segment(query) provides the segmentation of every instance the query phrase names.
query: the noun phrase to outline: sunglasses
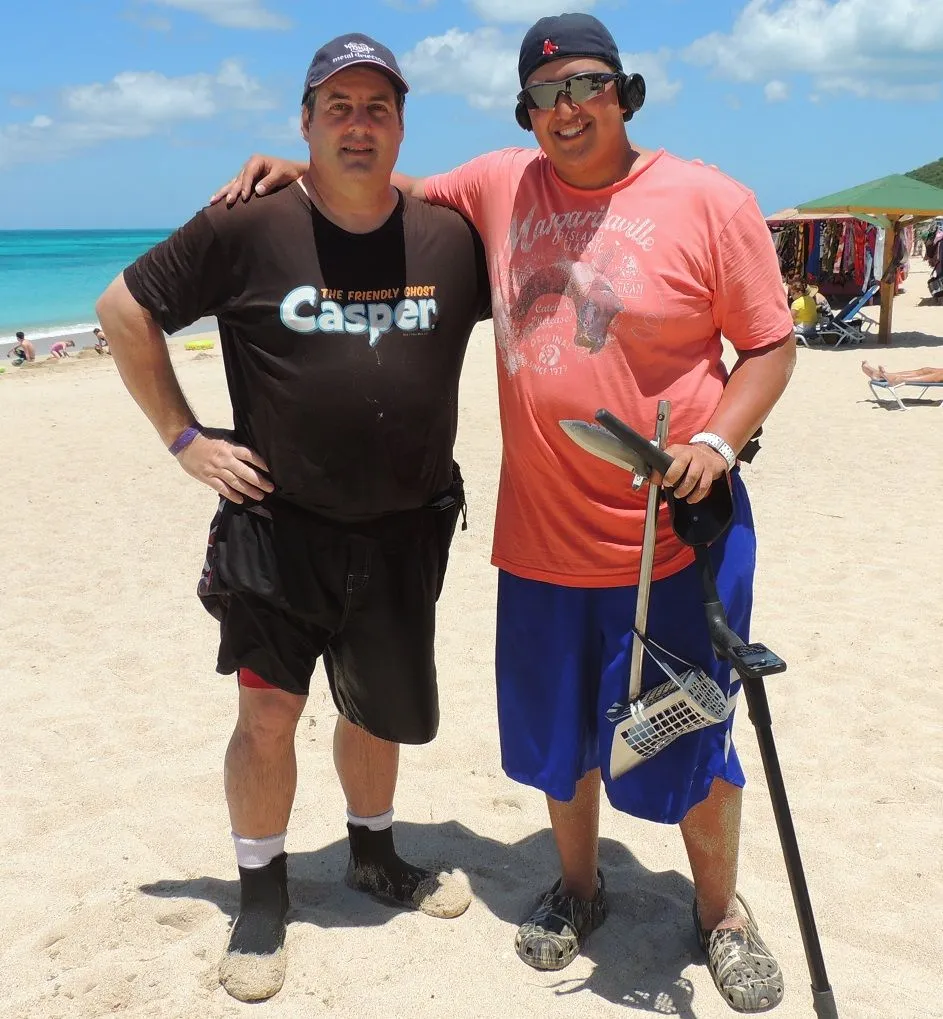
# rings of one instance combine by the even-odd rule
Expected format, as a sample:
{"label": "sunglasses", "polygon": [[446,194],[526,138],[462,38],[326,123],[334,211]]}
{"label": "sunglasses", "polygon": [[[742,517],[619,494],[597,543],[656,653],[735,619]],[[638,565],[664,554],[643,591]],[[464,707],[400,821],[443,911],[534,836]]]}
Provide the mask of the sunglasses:
{"label": "sunglasses", "polygon": [[618,80],[623,76],[617,72],[607,73],[590,72],[577,74],[559,81],[534,84],[524,88],[516,97],[527,109],[553,110],[560,95],[564,94],[570,102],[578,105],[601,94],[609,82]]}

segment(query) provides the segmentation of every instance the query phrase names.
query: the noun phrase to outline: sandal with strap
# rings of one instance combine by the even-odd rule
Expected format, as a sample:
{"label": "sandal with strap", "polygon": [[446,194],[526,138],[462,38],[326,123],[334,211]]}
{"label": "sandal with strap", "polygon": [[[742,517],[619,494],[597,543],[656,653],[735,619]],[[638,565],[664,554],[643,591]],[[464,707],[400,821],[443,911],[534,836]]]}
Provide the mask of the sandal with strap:
{"label": "sandal with strap", "polygon": [[567,966],[579,953],[591,932],[603,923],[608,913],[608,906],[603,875],[598,871],[599,885],[593,900],[585,900],[559,893],[562,878],[542,895],[533,913],[519,928],[515,940],[515,946],[518,956],[531,967],[540,970],[560,970]]}
{"label": "sandal with strap", "polygon": [[705,932],[700,922],[696,901],[693,908],[694,922],[700,946],[706,952],[709,971],[720,994],[733,1010],[743,1013],[765,1012],[775,1007],[783,999],[784,983],[780,967],[760,936],[754,916],[747,902],[738,893],[737,897],[744,911],[746,923],[743,928],[722,929]]}

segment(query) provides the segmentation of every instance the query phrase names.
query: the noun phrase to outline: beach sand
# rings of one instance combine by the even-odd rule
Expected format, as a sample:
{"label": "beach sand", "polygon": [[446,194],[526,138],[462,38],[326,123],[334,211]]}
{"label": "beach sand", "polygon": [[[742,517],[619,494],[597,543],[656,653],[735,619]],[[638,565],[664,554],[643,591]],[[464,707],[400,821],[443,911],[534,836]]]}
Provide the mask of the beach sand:
{"label": "beach sand", "polygon": [[[286,986],[269,1004],[241,1006],[217,986],[217,963],[237,901],[236,874],[220,772],[237,696],[233,680],[215,676],[216,626],[193,596],[216,497],[178,469],[123,389],[111,358],[85,358],[0,376],[5,525],[0,544],[4,597],[0,697],[2,756],[0,855],[0,1013],[5,1019],[103,1016],[440,1017],[675,1015],[692,1019],[730,1017],[698,955],[690,917],[692,891],[679,832],[602,810],[602,855],[612,912],[583,955],[561,973],[537,974],[515,958],[515,927],[557,873],[543,797],[504,778],[499,761],[492,673],[496,574],[488,560],[500,454],[491,333],[484,323],[472,338],[463,383],[458,456],[467,479],[470,529],[456,534],[437,630],[443,724],[433,745],[403,750],[395,832],[407,857],[462,868],[475,895],[468,913],[453,922],[392,910],[347,890],[344,802],[330,762],[334,711],[320,667],[298,732],[299,786],[288,840],[292,908]],[[943,1015],[938,910],[943,910],[943,761],[940,748],[943,569],[939,543],[943,461],[943,412],[937,399],[901,412],[876,406],[858,365],[864,356],[896,368],[943,365],[943,307],[927,307],[926,269],[918,262],[896,306],[894,346],[800,351],[792,384],[767,425],[761,455],[744,472],[753,500],[760,544],[754,635],[787,659],[790,671],[767,681],[782,762],[829,972],[843,1019],[918,1019]],[[808,975],[753,732],[743,704],[735,731],[750,780],[745,795],[740,884],[785,972],[786,996],[777,1019],[812,1017]],[[171,355],[185,390],[205,423],[228,423],[220,347],[193,354],[174,342]]]}

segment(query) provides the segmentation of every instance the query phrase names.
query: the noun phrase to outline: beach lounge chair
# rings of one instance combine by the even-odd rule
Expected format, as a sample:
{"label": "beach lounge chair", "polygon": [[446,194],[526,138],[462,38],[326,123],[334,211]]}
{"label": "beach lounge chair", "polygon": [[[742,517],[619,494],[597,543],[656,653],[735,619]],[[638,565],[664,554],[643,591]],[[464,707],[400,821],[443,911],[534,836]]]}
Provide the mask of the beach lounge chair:
{"label": "beach lounge chair", "polygon": [[[943,398],[943,382],[906,381],[893,384],[887,381],[878,379],[869,379],[868,384],[876,400],[882,404],[891,401],[885,401],[880,394],[883,389],[884,393],[889,393],[891,398],[902,411],[907,409],[897,391],[906,387],[916,387],[922,390],[914,399],[919,400],[923,399],[928,390],[935,389]],[[939,406],[943,406],[942,398]]]}
{"label": "beach lounge chair", "polygon": [[881,283],[877,282],[836,312],[824,307],[820,307],[818,320],[813,330],[796,327],[794,331],[797,342],[809,348],[812,344],[831,347],[838,347],[845,343],[862,343],[866,339],[865,332],[873,326],[873,322],[861,314],[861,309],[870,301],[880,288]]}
{"label": "beach lounge chair", "polygon": [[863,342],[866,338],[865,332],[873,326],[873,322],[861,314],[862,310],[880,289],[880,282],[875,282],[860,295],[852,300],[843,308],[836,313],[826,309],[821,313],[816,332],[821,343],[826,346],[838,347],[845,343],[851,344]]}

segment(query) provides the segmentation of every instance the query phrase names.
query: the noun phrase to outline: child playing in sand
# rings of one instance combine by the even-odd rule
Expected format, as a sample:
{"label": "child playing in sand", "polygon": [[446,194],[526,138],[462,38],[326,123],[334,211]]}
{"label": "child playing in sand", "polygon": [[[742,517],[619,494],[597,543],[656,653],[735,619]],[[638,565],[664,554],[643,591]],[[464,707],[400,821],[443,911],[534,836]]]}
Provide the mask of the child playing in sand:
{"label": "child playing in sand", "polygon": [[110,347],[106,336],[100,327],[92,330],[96,340],[94,348],[99,355],[110,354]]}
{"label": "child playing in sand", "polygon": [[75,340],[70,338],[64,341],[59,341],[53,344],[50,349],[51,356],[57,359],[65,358],[69,356],[67,348],[75,346]]}

